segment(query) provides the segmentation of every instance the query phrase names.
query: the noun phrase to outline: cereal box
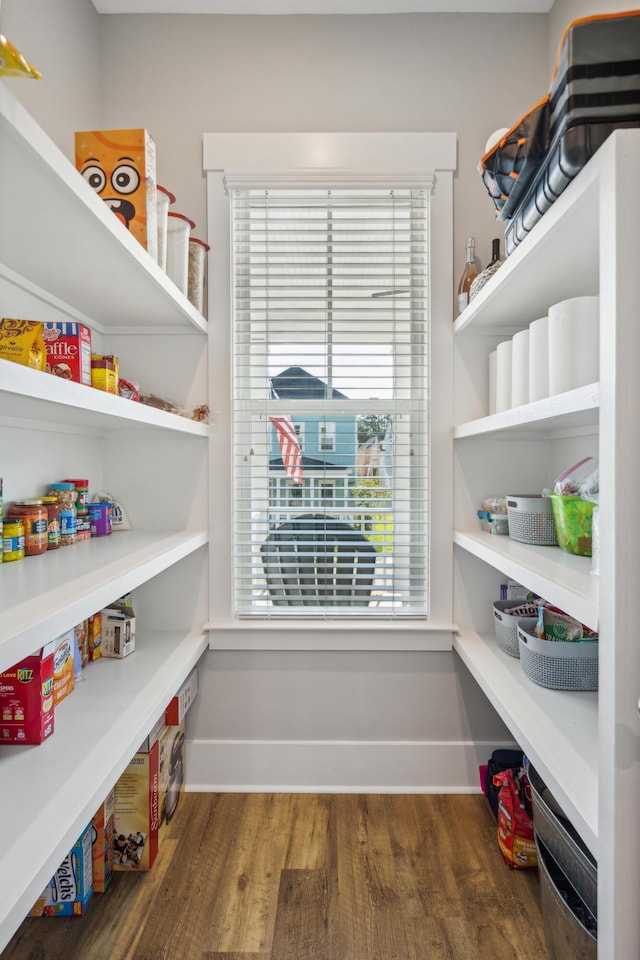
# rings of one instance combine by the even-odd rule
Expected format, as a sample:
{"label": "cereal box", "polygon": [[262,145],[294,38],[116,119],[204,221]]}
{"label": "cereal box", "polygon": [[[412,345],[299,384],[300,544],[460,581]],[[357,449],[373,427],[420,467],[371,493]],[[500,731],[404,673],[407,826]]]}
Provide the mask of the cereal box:
{"label": "cereal box", "polygon": [[101,613],[98,612],[88,618],[88,638],[89,660],[94,661],[100,658],[102,654],[101,647]]}
{"label": "cereal box", "polygon": [[70,694],[75,688],[74,657],[75,633],[73,628],[57,638],[54,659],[54,668],[53,691],[55,705],[60,704],[64,698]]}
{"label": "cereal box", "polygon": [[76,167],[87,182],[110,208],[125,228],[145,247],[152,258],[157,261],[156,161],[156,150],[154,140],[145,128],[134,129],[76,132],[75,137],[75,155]]}
{"label": "cereal box", "polygon": [[54,697],[53,693],[54,673],[54,660],[56,641],[52,641],[35,654],[24,659],[8,670],[0,674],[0,742],[4,744],[39,744],[54,733]]}
{"label": "cereal box", "polygon": [[113,875],[114,825],[114,792],[112,789],[92,819],[92,841],[93,879],[94,893],[105,893]]}
{"label": "cereal box", "polygon": [[92,827],[90,822],[61,864],[30,912],[28,916],[81,916],[85,913],[93,892],[92,845],[91,841]]}
{"label": "cereal box", "polygon": [[114,787],[114,870],[119,871],[143,871],[151,869],[158,853],[159,809],[159,744],[157,740],[147,753],[136,753]]}
{"label": "cereal box", "polygon": [[86,385],[91,386],[91,332],[88,327],[80,323],[64,322],[45,322],[43,326],[43,331],[42,335],[45,343],[47,358],[46,363],[46,371],[54,375]]}
{"label": "cereal box", "polygon": [[159,808],[160,812],[159,833],[159,845],[163,842],[170,822],[174,815],[184,790],[185,758],[185,725],[184,720],[180,726],[167,726],[159,739]]}
{"label": "cereal box", "polygon": [[101,613],[102,632],[101,651],[102,657],[113,658],[123,658],[135,651],[136,629],[136,617],[117,609],[111,608],[105,608]]}
{"label": "cereal box", "polygon": [[167,725],[177,725],[181,724],[197,693],[197,667],[192,672],[179,690],[176,696],[172,698],[166,710],[166,721]]}

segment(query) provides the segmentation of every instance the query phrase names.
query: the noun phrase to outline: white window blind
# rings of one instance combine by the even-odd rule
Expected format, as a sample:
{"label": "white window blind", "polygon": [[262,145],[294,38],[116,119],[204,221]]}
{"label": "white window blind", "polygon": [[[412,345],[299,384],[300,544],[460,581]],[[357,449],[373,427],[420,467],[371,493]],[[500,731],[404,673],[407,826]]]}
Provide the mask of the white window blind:
{"label": "white window blind", "polygon": [[[429,196],[425,189],[352,189],[232,189],[233,379],[234,610],[239,616],[423,617],[427,614],[428,412]],[[305,437],[302,450],[295,435]]]}

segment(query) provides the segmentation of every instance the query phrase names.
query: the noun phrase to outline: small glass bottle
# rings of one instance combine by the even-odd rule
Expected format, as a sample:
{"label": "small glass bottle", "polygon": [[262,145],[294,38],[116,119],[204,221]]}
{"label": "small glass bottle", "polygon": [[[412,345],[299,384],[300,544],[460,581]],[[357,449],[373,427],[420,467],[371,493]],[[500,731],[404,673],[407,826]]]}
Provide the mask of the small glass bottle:
{"label": "small glass bottle", "polygon": [[459,282],[457,291],[458,301],[458,313],[460,314],[468,304],[471,285],[478,274],[478,270],[475,261],[475,238],[469,237],[466,242],[466,249],[465,266]]}
{"label": "small glass bottle", "polygon": [[492,242],[492,259],[485,269],[476,277],[472,283],[469,295],[470,302],[474,298],[503,263],[500,254],[500,239],[494,239]]}

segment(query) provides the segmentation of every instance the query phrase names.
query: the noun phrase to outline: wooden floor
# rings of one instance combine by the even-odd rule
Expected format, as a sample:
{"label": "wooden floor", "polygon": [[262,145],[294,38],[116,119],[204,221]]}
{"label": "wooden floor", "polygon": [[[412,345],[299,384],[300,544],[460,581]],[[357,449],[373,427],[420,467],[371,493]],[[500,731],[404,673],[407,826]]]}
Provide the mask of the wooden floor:
{"label": "wooden floor", "polygon": [[84,918],[41,918],[26,920],[1,956],[1,960],[507,960],[548,960],[541,924],[537,870],[509,871],[495,844],[495,821],[484,796],[427,795],[187,794],[183,798],[152,872],[138,875],[117,874],[107,894],[95,895]]}

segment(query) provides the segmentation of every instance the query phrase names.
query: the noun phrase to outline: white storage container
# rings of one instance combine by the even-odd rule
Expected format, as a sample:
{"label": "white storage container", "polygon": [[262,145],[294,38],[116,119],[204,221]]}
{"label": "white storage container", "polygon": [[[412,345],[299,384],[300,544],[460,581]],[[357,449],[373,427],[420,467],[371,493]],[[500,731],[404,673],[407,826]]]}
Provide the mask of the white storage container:
{"label": "white storage container", "polygon": [[188,290],[188,277],[189,243],[190,231],[195,228],[195,223],[184,215],[176,212],[169,211],[167,227],[167,249],[166,272],[180,290],[186,295]]}
{"label": "white storage container", "polygon": [[187,297],[192,304],[201,314],[203,306],[206,256],[211,247],[199,238],[190,237],[189,242],[188,265],[188,286]]}
{"label": "white storage container", "polygon": [[157,221],[157,235],[158,239],[157,248],[158,252],[157,257],[157,261],[160,267],[166,271],[167,249],[167,229],[169,208],[170,204],[175,203],[175,196],[163,186],[158,185],[156,197]]}

